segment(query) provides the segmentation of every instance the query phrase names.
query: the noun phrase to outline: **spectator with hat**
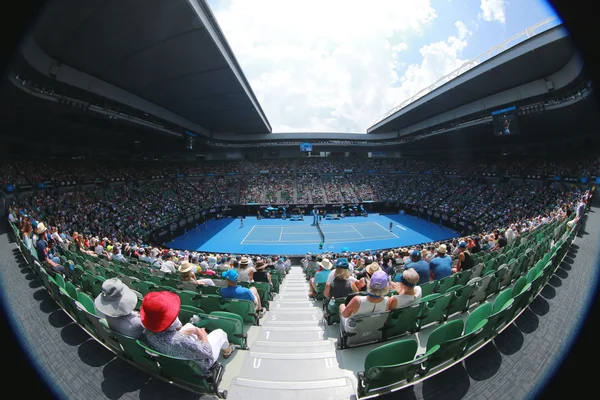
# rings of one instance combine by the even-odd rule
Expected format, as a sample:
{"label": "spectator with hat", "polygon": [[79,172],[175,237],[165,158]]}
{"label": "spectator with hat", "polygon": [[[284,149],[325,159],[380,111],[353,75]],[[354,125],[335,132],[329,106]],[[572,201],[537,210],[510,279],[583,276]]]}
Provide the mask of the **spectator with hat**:
{"label": "spectator with hat", "polygon": [[[250,260],[246,257],[242,257],[242,258],[239,263],[238,271],[238,280],[241,282],[245,282],[249,283],[253,281],[254,270],[249,267]],[[263,263],[264,265],[264,260]]]}
{"label": "spectator with hat", "polygon": [[364,273],[357,275],[357,280],[355,284],[359,290],[363,290],[363,288],[368,287],[369,282],[371,278],[375,272],[381,270],[381,268],[377,262],[372,262],[366,266]]}
{"label": "spectator with hat", "polygon": [[189,282],[197,284],[211,286],[215,286],[215,285],[212,279],[196,279],[195,272],[198,268],[193,264],[189,262],[185,261],[179,266],[180,277],[182,282]]}
{"label": "spectator with hat", "polygon": [[340,315],[340,321],[344,326],[345,331],[351,331],[352,327],[348,326],[347,319],[353,316],[357,316],[366,315],[374,313],[386,311],[388,308],[389,297],[385,297],[389,290],[388,276],[383,270],[376,270],[369,281],[366,296],[355,295],[347,305],[341,304],[339,309]]}
{"label": "spectator with hat", "polygon": [[210,369],[218,359],[222,352],[223,358],[228,358],[236,348],[229,343],[226,333],[219,328],[209,333],[203,328],[199,328],[190,323],[183,326],[178,317],[180,309],[180,298],[174,293],[163,291],[161,292],[150,292],[144,297],[140,311],[141,322],[145,328],[145,334],[146,340],[150,347],[155,350],[173,357],[194,360],[202,369],[204,373],[208,373]]}
{"label": "spectator with hat", "polygon": [[328,278],[331,274],[331,270],[333,265],[329,259],[325,258],[318,263],[319,268],[313,277],[309,280],[310,286],[310,290],[309,297],[314,297],[316,290],[317,285],[327,282]]}
{"label": "spectator with hat", "polygon": [[263,282],[268,283],[272,285],[271,275],[270,273],[265,271],[266,267],[265,261],[261,260],[256,262],[254,266],[255,272],[252,273],[254,283],[255,282]]}
{"label": "spectator with hat", "polygon": [[[430,282],[431,273],[430,265],[426,260],[422,259],[422,253],[417,250],[413,250],[410,255],[411,257],[409,263],[405,265],[405,270],[410,269],[414,269],[417,273],[419,277],[417,284],[421,285]],[[402,279],[399,277],[398,282]]]}
{"label": "spectator with hat", "polygon": [[104,281],[102,285],[102,291],[96,298],[94,302],[97,313],[105,319],[110,329],[130,337],[139,338],[143,337],[144,326],[143,326],[138,312],[134,311],[138,299],[136,293],[128,287],[118,278],[112,278]]}
{"label": "spectator with hat", "polygon": [[439,280],[451,275],[452,265],[452,259],[447,254],[447,248],[445,244],[443,244],[438,247],[436,251],[436,255],[432,258],[429,264],[433,281],[434,280]]}
{"label": "spectator with hat", "polygon": [[60,263],[60,259],[49,252],[47,232],[47,229],[44,223],[41,222],[37,224],[36,233],[38,235],[38,239],[36,243],[36,249],[38,254],[38,258],[44,262],[55,272],[63,274],[65,270],[64,268]]}
{"label": "spectator with hat", "polygon": [[221,274],[226,280],[227,286],[221,289],[220,294],[223,298],[231,298],[254,301],[256,309],[260,314],[261,318],[266,311],[262,306],[260,301],[260,297],[256,288],[254,287],[246,288],[238,285],[239,279],[238,271],[234,269],[230,269]]}
{"label": "spectator with hat", "polygon": [[351,281],[351,273],[349,269],[349,264],[346,258],[339,258],[335,264],[335,270],[328,279],[324,292],[324,296],[327,298],[345,298],[352,293],[359,291],[355,284],[356,278]]}
{"label": "spectator with hat", "polygon": [[422,292],[420,286],[417,286],[420,280],[420,276],[414,268],[409,268],[404,270],[398,283],[391,283],[392,287],[399,293],[391,297],[388,309],[391,310],[406,307],[421,300]]}

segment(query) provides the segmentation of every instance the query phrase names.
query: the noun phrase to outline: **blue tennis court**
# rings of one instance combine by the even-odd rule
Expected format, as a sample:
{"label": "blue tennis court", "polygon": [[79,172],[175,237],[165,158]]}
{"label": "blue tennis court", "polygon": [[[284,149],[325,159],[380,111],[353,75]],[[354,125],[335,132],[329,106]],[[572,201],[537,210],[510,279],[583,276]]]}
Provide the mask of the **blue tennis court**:
{"label": "blue tennis court", "polygon": [[[217,252],[259,254],[304,254],[308,252],[319,252],[319,245],[321,238],[316,226],[311,226],[312,218],[307,218],[303,221],[293,221],[277,219],[266,219],[258,220],[254,217],[247,217],[242,228],[239,219],[229,219],[210,221],[206,230],[201,227],[198,232],[192,231],[167,243],[168,248],[187,249],[208,252]],[[349,217],[339,220],[323,220],[320,225],[326,239],[322,250],[340,252],[344,248],[348,248],[352,251],[359,251],[408,246],[414,244],[447,239],[460,235],[455,231],[412,216],[402,215],[385,215],[371,214],[367,217]],[[392,231],[388,228],[392,221]]]}

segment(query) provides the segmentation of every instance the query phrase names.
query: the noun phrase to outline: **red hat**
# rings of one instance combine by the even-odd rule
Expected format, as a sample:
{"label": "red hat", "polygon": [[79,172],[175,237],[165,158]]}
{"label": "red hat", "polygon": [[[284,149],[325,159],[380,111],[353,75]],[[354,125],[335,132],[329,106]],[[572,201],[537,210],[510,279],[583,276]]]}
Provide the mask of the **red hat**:
{"label": "red hat", "polygon": [[148,293],[144,296],[140,310],[140,315],[141,321],[145,328],[153,332],[161,332],[167,329],[175,320],[178,316],[180,309],[180,297],[173,293],[165,290],[160,292],[152,292]]}

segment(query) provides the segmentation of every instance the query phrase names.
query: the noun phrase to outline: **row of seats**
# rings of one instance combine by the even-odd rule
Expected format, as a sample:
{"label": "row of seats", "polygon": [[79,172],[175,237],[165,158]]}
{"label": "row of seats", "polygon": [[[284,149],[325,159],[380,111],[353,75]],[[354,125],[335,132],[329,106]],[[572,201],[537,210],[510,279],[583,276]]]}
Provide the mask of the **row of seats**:
{"label": "row of seats", "polygon": [[[556,231],[552,229],[545,229],[541,238],[536,235],[537,244],[534,249],[536,256],[543,252],[532,266],[522,272],[512,286],[508,286],[497,295],[493,302],[486,302],[471,310],[465,323],[462,319],[456,319],[443,323],[432,331],[427,340],[425,353],[417,355],[418,343],[414,338],[404,339],[385,344],[369,352],[364,363],[364,371],[358,372],[358,392],[360,397],[384,392],[413,384],[455,364],[480,348],[506,328],[533,300],[537,296],[559,266],[571,243],[575,236],[575,229],[565,234],[566,224],[561,224]],[[384,323],[382,337],[387,338],[414,327],[415,322],[403,314],[413,313],[418,316],[427,307],[428,300],[406,309],[392,311]],[[360,333],[339,340],[345,340],[347,345],[354,343],[360,343],[363,331],[358,328]],[[378,319],[376,314],[372,316],[354,318],[359,328],[361,324],[369,325],[368,318]],[[407,329],[403,326],[395,330],[391,327],[396,324],[406,324]],[[553,245],[549,245],[560,231],[560,238]],[[395,314],[394,324],[389,323],[392,319]]]}
{"label": "row of seats", "polygon": [[[244,323],[257,323],[253,302],[234,299],[223,299],[217,294],[221,287],[212,287],[176,282],[181,288],[163,285],[128,275],[134,271],[145,275],[146,267],[140,263],[121,263],[111,262],[82,253],[79,255],[64,249],[60,260],[65,266],[65,277],[45,268],[39,260],[36,249],[22,241],[17,227],[11,224],[21,252],[36,277],[40,280],[50,295],[73,321],[108,349],[132,364],[150,374],[197,393],[210,393],[225,399],[228,392],[218,389],[225,369],[218,361],[206,375],[194,361],[176,358],[153,350],[142,340],[126,336],[110,329],[103,318],[96,313],[93,299],[100,293],[102,282],[111,277],[118,277],[131,286],[138,296],[137,311],[146,292],[154,290],[169,290],[178,294],[182,301],[179,317],[181,321],[189,321],[195,314],[201,319],[196,325],[210,331],[220,328],[227,333],[229,342],[243,349],[248,349]],[[272,295],[270,284],[254,283],[259,287]],[[159,273],[151,277],[165,279],[160,283],[167,283],[168,279],[176,280]],[[278,271],[274,271],[275,280],[284,279]],[[210,294],[204,294],[204,291],[214,291]],[[212,299],[205,303],[204,298]]]}

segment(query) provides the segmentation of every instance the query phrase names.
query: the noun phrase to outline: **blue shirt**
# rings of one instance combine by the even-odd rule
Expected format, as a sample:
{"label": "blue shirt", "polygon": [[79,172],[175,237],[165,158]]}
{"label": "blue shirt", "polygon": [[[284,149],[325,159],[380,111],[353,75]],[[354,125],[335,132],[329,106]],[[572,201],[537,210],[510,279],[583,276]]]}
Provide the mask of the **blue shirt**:
{"label": "blue shirt", "polygon": [[429,264],[430,268],[434,275],[434,280],[439,280],[446,277],[451,275],[452,260],[449,256],[445,255],[446,256],[438,256],[431,260]]}
{"label": "blue shirt", "polygon": [[224,298],[233,298],[245,300],[255,301],[255,298],[253,294],[249,289],[243,287],[239,286],[231,286],[220,289],[220,295]]}
{"label": "blue shirt", "polygon": [[38,258],[41,260],[45,261],[48,257],[47,243],[44,239],[39,239],[36,244],[36,249],[38,254]]}
{"label": "blue shirt", "polygon": [[405,270],[412,268],[417,272],[419,276],[419,280],[418,285],[421,285],[430,282],[430,266],[428,262],[424,260],[420,260],[416,262],[412,262],[405,265]]}
{"label": "blue shirt", "polygon": [[330,274],[333,271],[323,269],[323,270],[316,272],[316,273],[314,277],[314,284],[316,285],[322,283],[326,283]]}

